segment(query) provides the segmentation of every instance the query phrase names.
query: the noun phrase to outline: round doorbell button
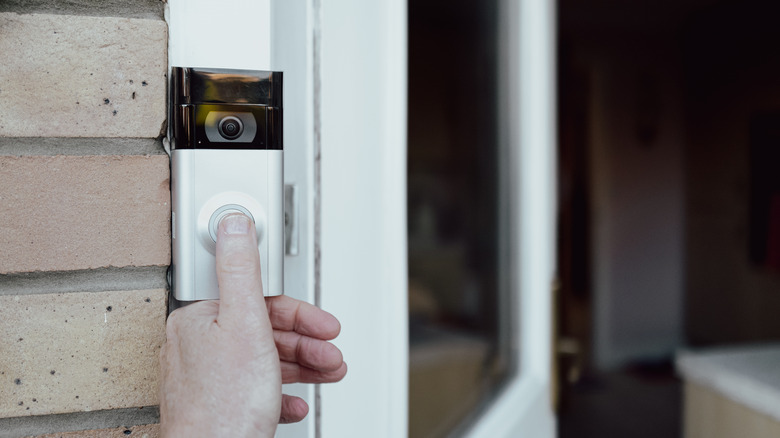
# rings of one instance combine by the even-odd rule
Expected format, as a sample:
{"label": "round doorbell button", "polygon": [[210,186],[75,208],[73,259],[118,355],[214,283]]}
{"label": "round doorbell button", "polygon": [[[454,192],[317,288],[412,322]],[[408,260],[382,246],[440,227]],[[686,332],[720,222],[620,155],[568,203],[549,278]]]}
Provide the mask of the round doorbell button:
{"label": "round doorbell button", "polygon": [[196,232],[200,241],[205,249],[213,255],[216,251],[216,242],[219,223],[222,218],[232,213],[242,213],[249,217],[254,223],[257,235],[258,248],[264,244],[264,238],[267,221],[265,210],[257,200],[243,192],[223,192],[215,195],[203,203],[197,216]]}
{"label": "round doorbell button", "polygon": [[208,228],[211,239],[216,242],[217,233],[220,221],[226,216],[233,213],[241,213],[249,217],[254,224],[255,220],[254,217],[249,210],[242,206],[237,204],[228,204],[217,209],[210,217]]}

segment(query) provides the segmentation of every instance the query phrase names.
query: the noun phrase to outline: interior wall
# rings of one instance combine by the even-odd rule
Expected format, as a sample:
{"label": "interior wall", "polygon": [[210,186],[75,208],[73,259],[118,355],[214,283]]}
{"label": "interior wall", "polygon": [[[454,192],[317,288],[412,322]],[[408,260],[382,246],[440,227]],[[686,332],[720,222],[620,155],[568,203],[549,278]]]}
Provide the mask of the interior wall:
{"label": "interior wall", "polygon": [[594,364],[601,369],[613,368],[633,361],[669,356],[683,341],[684,184],[683,165],[684,126],[683,121],[680,58],[673,42],[650,38],[613,38],[600,41],[591,48],[583,50],[583,60],[590,68],[591,104],[589,109],[591,200],[594,337]]}
{"label": "interior wall", "polygon": [[776,321],[780,306],[780,274],[766,266],[751,262],[749,254],[751,178],[750,153],[750,122],[757,116],[780,108],[780,49],[777,44],[780,33],[775,21],[780,8],[768,2],[753,2],[749,4],[724,5],[704,11],[692,19],[685,35],[687,104],[688,108],[687,172],[687,271],[686,334],[693,345],[759,341],[780,338],[780,325]]}

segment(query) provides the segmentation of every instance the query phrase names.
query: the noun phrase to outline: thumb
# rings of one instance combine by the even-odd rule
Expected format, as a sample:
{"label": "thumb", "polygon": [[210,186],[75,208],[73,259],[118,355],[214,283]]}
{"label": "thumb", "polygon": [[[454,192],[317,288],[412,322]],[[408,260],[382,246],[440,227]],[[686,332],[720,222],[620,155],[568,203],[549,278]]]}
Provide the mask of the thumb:
{"label": "thumb", "polygon": [[225,323],[232,323],[243,324],[249,319],[253,319],[260,315],[267,315],[261,281],[260,262],[254,223],[245,215],[238,213],[225,216],[220,222],[217,233],[216,252],[216,267],[220,298],[218,321],[221,325]]}

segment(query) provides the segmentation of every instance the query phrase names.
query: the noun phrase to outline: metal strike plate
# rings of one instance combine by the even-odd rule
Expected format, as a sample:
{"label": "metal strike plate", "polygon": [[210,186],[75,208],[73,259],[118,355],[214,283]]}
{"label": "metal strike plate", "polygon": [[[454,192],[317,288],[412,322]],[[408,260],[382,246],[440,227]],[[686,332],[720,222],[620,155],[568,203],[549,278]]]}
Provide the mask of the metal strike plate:
{"label": "metal strike plate", "polygon": [[286,184],[284,187],[284,204],[285,236],[285,254],[289,256],[294,256],[298,255],[299,249],[299,203],[297,186],[293,184]]}

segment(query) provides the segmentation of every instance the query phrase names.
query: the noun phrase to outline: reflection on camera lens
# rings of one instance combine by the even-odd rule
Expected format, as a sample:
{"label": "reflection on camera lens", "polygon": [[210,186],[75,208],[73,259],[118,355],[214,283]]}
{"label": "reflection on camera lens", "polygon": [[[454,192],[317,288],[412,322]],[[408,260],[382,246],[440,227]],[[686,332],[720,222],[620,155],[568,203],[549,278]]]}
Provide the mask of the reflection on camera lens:
{"label": "reflection on camera lens", "polygon": [[228,116],[219,121],[218,128],[219,132],[222,137],[229,140],[233,140],[239,137],[242,133],[243,129],[243,125],[240,119],[234,116]]}

